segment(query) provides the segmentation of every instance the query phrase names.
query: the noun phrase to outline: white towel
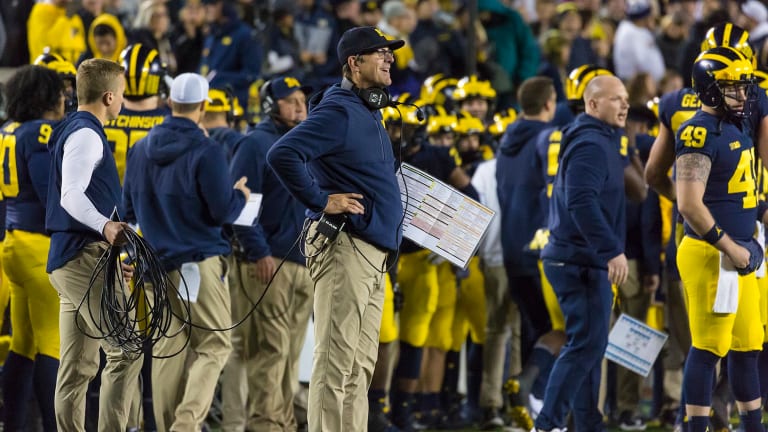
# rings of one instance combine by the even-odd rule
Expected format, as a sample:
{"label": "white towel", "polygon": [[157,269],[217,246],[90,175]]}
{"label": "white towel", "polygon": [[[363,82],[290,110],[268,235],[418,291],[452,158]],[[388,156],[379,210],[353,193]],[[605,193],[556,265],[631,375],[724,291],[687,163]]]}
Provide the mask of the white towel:
{"label": "white towel", "polygon": [[197,262],[190,263],[186,263],[182,264],[180,271],[182,278],[178,290],[178,294],[181,299],[192,303],[196,303],[200,288],[201,279],[199,266]]}
{"label": "white towel", "polygon": [[720,254],[720,264],[717,291],[713,309],[713,313],[736,313],[738,306],[739,285],[738,287],[739,276],[735,268],[722,251]]}
{"label": "white towel", "polygon": [[[756,238],[761,246],[765,251],[765,239],[766,241],[765,232],[765,227],[762,222],[757,221],[757,231]],[[765,258],[761,263],[759,267],[756,271],[756,277],[761,278],[766,276],[766,269]]]}

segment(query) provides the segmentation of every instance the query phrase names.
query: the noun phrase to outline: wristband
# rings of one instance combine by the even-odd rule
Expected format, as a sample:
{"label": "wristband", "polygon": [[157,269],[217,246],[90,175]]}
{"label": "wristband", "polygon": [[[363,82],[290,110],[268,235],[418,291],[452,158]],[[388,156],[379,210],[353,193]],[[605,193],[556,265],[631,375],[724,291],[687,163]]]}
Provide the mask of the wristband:
{"label": "wristband", "polygon": [[768,211],[768,202],[761,200],[758,201],[757,212],[757,221],[762,222],[765,212]]}
{"label": "wristband", "polygon": [[709,231],[700,238],[705,241],[712,245],[718,242],[724,235],[724,231],[715,223]]}

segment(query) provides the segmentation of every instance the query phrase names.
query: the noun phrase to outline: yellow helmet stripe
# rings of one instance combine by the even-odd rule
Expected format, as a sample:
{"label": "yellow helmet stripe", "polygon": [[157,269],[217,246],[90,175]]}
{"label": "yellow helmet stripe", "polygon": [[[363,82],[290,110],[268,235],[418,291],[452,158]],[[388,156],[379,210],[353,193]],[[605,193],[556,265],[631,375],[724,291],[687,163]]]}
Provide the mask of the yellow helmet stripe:
{"label": "yellow helmet stripe", "polygon": [[138,84],[138,88],[139,94],[144,94],[147,90],[148,81],[150,77],[149,71],[151,63],[158,54],[157,50],[152,50],[147,57],[141,70],[139,79]]}
{"label": "yellow helmet stripe", "polygon": [[138,45],[132,50],[131,57],[129,63],[129,79],[127,85],[130,90],[128,93],[132,95],[137,95],[137,87],[138,87],[135,74],[137,59],[140,50]]}
{"label": "yellow helmet stripe", "polygon": [[726,46],[731,46],[730,39],[733,28],[733,26],[731,23],[727,23],[724,27],[723,34],[723,45]]}

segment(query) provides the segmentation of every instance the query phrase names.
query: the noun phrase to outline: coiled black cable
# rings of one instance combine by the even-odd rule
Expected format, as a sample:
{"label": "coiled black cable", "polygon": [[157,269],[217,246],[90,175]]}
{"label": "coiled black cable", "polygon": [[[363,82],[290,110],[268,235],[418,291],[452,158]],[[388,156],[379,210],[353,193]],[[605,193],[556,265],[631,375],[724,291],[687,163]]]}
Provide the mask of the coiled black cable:
{"label": "coiled black cable", "polygon": [[[126,228],[124,232],[126,241],[123,246],[111,246],[104,251],[92,272],[86,293],[77,308],[76,324],[81,333],[93,339],[102,340],[112,346],[120,348],[128,357],[137,358],[143,354],[145,344],[153,345],[163,337],[175,337],[187,329],[187,339],[182,347],[172,355],[162,357],[171,357],[184,349],[189,342],[190,307],[187,302],[181,301],[181,312],[174,312],[169,295],[178,295],[178,290],[173,284],[152,247],[133,230]],[[133,267],[132,284],[126,283],[122,266],[123,262]],[[182,325],[172,326],[174,316],[178,317]],[[83,319],[89,319],[89,324],[84,323]],[[98,334],[90,334],[92,330]]]}

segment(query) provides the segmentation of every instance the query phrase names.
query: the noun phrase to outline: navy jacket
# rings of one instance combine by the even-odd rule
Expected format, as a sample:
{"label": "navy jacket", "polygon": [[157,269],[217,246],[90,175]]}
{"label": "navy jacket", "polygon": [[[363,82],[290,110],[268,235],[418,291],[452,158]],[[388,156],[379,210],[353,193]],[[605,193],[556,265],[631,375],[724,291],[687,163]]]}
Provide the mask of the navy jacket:
{"label": "navy jacket", "polygon": [[228,127],[208,128],[209,137],[212,139],[223,147],[226,153],[227,161],[231,160],[235,146],[239,140],[241,140],[243,136],[240,132]]}
{"label": "navy jacket", "polygon": [[85,111],[79,111],[71,114],[55,127],[49,142],[49,148],[51,152],[51,164],[46,207],[46,230],[51,233],[51,243],[46,271],[49,273],[61,267],[74,257],[80,250],[90,243],[104,240],[101,234],[74,219],[61,205],[61,192],[63,149],[66,139],[75,131],[86,128],[94,130],[101,139],[103,147],[102,159],[95,168],[90,183],[86,189],[85,194],[102,215],[109,216],[119,204],[121,199],[120,181],[115,162],[101,123],[93,114]]}
{"label": "navy jacket", "polygon": [[559,157],[559,169],[555,180],[550,206],[550,233],[549,242],[542,252],[541,258],[590,267],[607,268],[608,261],[624,252],[626,226],[624,180],[624,162],[620,153],[621,131],[587,114],[580,114],[572,124],[564,128]]}
{"label": "navy jacket", "polygon": [[269,116],[255,126],[254,130],[237,143],[230,166],[233,178],[248,177],[247,186],[255,193],[262,193],[264,205],[257,224],[252,227],[233,226],[233,230],[247,260],[254,261],[269,255],[279,258],[285,258],[299,264],[305,264],[305,260],[296,241],[302,231],[306,208],[285,189],[267,163],[266,157],[269,150],[276,141],[289,130],[286,127],[278,124]]}
{"label": "navy jacket", "polygon": [[214,24],[204,41],[203,54],[201,59],[200,74],[206,76],[214,70],[215,74],[210,81],[211,88],[224,89],[228,85],[232,87],[233,92],[242,104],[248,100],[248,91],[250,84],[259,77],[262,63],[262,50],[260,44],[254,36],[251,28],[238,19],[236,12],[225,4],[225,13],[228,19],[224,24]]}
{"label": "navy jacket", "polygon": [[526,246],[533,237],[537,229],[541,228],[546,223],[546,182],[541,175],[542,169],[536,150],[536,137],[549,125],[544,122],[520,118],[510,125],[502,137],[500,152],[497,158],[497,168],[496,172],[498,196],[501,210],[501,223],[502,249],[507,272],[514,276],[534,275],[538,274],[538,252],[527,250]]}
{"label": "navy jacket", "polygon": [[403,210],[399,188],[394,170],[395,162],[391,142],[382,122],[381,112],[369,109],[357,95],[337,84],[331,87],[312,101],[308,118],[285,135],[272,147],[267,156],[268,162],[290,193],[306,206],[310,217],[318,218],[327,203],[329,193],[360,193],[365,211],[364,215],[350,215],[348,225],[351,233],[376,246],[392,251],[396,251],[401,241]]}
{"label": "navy jacket", "polygon": [[130,156],[125,178],[123,200],[126,217],[130,222],[138,222],[145,238],[156,250],[166,271],[178,269],[184,263],[201,261],[212,256],[229,254],[230,244],[222,235],[222,226],[235,220],[244,207],[245,201],[243,194],[233,188],[234,180],[229,176],[224,149],[214,141],[206,137],[198,125],[187,119],[178,117],[167,117],[162,124],[153,128],[145,138],[137,142]]}

